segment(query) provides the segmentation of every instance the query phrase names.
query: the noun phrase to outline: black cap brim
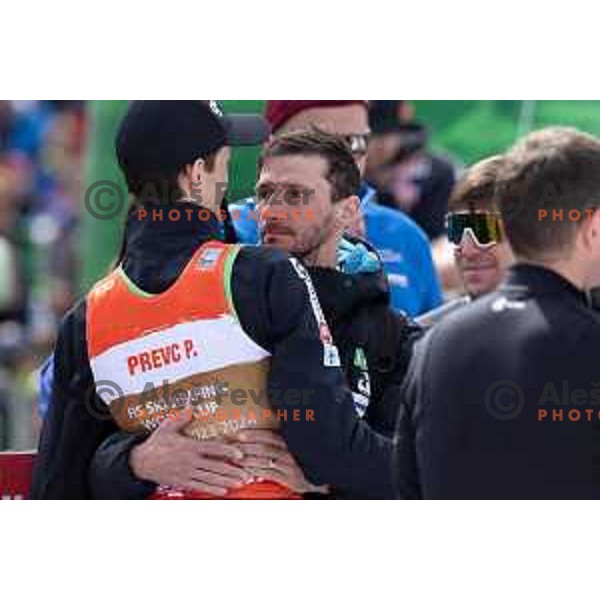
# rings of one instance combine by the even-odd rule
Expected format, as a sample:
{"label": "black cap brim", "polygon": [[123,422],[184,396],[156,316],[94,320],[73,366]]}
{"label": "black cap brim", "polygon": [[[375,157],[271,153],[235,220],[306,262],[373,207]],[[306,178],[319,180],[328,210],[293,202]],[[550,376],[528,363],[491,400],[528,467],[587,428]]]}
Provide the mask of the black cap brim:
{"label": "black cap brim", "polygon": [[225,114],[222,119],[226,132],[227,144],[231,146],[252,146],[259,145],[265,142],[269,136],[270,132],[269,126],[267,122],[262,116],[254,114]]}

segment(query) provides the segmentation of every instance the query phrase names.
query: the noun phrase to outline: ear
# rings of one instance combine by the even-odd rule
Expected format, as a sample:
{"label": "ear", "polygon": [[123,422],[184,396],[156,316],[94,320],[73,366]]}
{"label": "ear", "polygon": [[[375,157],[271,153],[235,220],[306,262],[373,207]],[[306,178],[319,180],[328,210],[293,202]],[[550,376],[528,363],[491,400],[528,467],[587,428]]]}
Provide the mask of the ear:
{"label": "ear", "polygon": [[359,237],[365,237],[366,231],[364,216],[360,207],[360,199],[356,196],[351,196],[336,203],[336,226],[339,233],[347,233]]}
{"label": "ear", "polygon": [[334,207],[336,219],[336,221],[341,229],[345,230],[360,217],[360,199],[356,196],[350,196],[335,203]]}
{"label": "ear", "polygon": [[194,198],[194,190],[200,189],[204,173],[204,162],[202,159],[198,159],[192,164],[186,165],[179,175],[178,180],[179,187],[185,192],[188,198]]}
{"label": "ear", "polygon": [[262,147],[264,149],[266,149],[270,143],[274,140],[275,136],[275,135],[272,131],[268,136],[266,140],[263,142]]}
{"label": "ear", "polygon": [[595,210],[591,215],[582,217],[582,221],[579,227],[578,237],[582,248],[586,254],[590,254],[597,257],[600,256],[600,210]]}
{"label": "ear", "polygon": [[203,159],[197,159],[193,164],[189,166],[189,175],[192,185],[197,185],[201,184],[204,176],[205,170],[205,164]]}

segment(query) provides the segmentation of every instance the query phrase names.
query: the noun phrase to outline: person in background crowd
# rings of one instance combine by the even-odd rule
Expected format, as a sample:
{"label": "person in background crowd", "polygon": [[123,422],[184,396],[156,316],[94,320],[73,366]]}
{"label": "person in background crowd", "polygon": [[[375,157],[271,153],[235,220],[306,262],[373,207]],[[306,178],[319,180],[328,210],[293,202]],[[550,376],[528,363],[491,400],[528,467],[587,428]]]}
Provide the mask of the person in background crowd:
{"label": "person in background crowd", "polygon": [[14,122],[14,112],[12,102],[7,100],[0,100],[0,155],[8,151],[10,147],[10,137]]}
{"label": "person in background crowd", "polygon": [[428,327],[434,324],[472,300],[494,291],[504,278],[514,259],[510,246],[504,232],[502,221],[498,210],[494,203],[494,191],[499,172],[503,164],[503,156],[497,155],[478,162],[466,171],[456,185],[450,198],[447,231],[449,243],[453,246],[455,261],[466,295],[451,300],[440,307],[418,317],[417,322],[421,325]]}
{"label": "person in background crowd", "polygon": [[414,107],[409,101],[371,101],[370,120],[374,134],[370,145],[366,172],[367,178],[378,190],[385,204],[407,212],[426,230],[431,240],[431,254],[444,295],[453,296],[460,287],[461,282],[455,266],[452,249],[445,237],[445,218],[448,200],[455,177],[453,165],[446,159],[427,150],[427,132],[424,126],[414,121]]}
{"label": "person in background crowd", "polygon": [[2,167],[10,172],[19,202],[19,216],[15,232],[21,248],[27,291],[27,334],[35,356],[44,356],[54,340],[59,320],[74,299],[75,279],[75,234],[79,213],[84,127],[85,123],[81,101],[14,101],[3,111],[7,116],[4,139],[5,143]]}
{"label": "person in background crowd", "polygon": [[15,192],[14,179],[10,170],[4,165],[0,164],[0,282],[0,324],[17,323],[21,326],[25,325],[26,317],[26,298],[23,272],[19,250],[18,241],[15,237],[20,211],[19,198]]}
{"label": "person in background crowd", "polygon": [[[588,290],[600,286],[600,140],[571,128],[554,127],[531,133],[516,144],[504,157],[495,192],[507,236],[517,260],[503,286],[437,324],[416,346],[408,376],[398,434],[398,479],[402,496],[447,499],[569,499],[600,498],[600,431],[595,388],[598,377],[598,349],[600,345],[600,315],[590,307]],[[549,208],[564,212],[564,218],[543,218]],[[566,216],[573,210],[585,216],[576,221]]]}
{"label": "person in background crowd", "polygon": [[366,169],[366,180],[377,188],[379,203],[400,210],[411,216],[433,241],[445,233],[445,215],[447,211],[448,201],[455,181],[454,168],[450,161],[434,153],[427,149],[427,131],[424,125],[415,121],[413,107],[408,101],[376,100],[369,103],[369,121],[373,134]]}
{"label": "person in background crowd", "polygon": [[27,342],[27,293],[21,244],[18,234],[18,225],[20,214],[20,200],[13,171],[0,162],[0,451],[17,446],[21,449],[31,443],[31,436],[24,440],[23,434],[29,422],[17,419],[29,405],[22,400],[18,384],[27,366],[28,351]]}
{"label": "person in background crowd", "polygon": [[[440,305],[442,301],[441,291],[434,267],[427,237],[413,220],[400,212],[380,205],[377,201],[375,190],[363,182],[360,189],[361,211],[355,223],[349,228],[351,233],[366,238],[378,251],[390,284],[392,305],[397,310],[403,311],[412,317],[428,311]],[[362,176],[365,170],[370,133],[366,101],[330,101],[318,100],[296,101],[273,100],[266,103],[265,114],[273,134],[277,135],[314,127],[343,137],[350,146]],[[247,243],[258,243],[259,237],[256,221],[248,216],[256,207],[253,199],[242,205],[230,205],[230,211],[240,241]]]}
{"label": "person in background crowd", "polygon": [[75,290],[72,279],[78,267],[76,246],[79,221],[79,211],[82,195],[83,152],[84,130],[80,110],[68,104],[56,114],[47,131],[42,157],[45,171],[52,174],[52,185],[44,199],[46,207],[44,214],[47,220],[51,220],[56,236],[50,243],[46,268],[49,275],[49,289],[48,302],[54,315],[63,315],[75,300]]}

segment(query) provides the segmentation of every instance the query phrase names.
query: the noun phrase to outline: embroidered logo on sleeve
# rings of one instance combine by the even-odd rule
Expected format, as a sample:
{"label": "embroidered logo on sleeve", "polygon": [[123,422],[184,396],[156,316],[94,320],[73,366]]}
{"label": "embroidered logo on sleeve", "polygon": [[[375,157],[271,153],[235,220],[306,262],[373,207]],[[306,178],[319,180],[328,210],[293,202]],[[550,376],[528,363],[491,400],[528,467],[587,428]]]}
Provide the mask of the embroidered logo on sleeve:
{"label": "embroidered logo on sleeve", "polygon": [[197,264],[199,269],[204,270],[209,270],[213,269],[216,265],[223,251],[223,248],[208,248],[200,254]]}
{"label": "embroidered logo on sleeve", "polygon": [[355,408],[359,417],[363,418],[370,403],[371,395],[371,387],[367,361],[365,353],[363,349],[359,347],[355,351],[353,365],[358,371],[355,381],[352,382],[352,387],[357,387],[352,392]]}

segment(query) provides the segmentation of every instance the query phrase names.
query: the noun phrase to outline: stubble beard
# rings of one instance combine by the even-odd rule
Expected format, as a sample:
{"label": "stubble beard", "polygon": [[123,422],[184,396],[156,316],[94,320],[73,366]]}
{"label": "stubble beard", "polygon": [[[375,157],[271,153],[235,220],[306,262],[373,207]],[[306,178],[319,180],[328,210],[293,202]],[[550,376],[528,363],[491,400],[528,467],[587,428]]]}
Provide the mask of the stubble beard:
{"label": "stubble beard", "polygon": [[333,225],[334,216],[331,212],[320,225],[314,225],[303,233],[301,237],[298,238],[298,242],[291,251],[291,254],[301,260],[305,264],[310,266],[317,263],[321,253],[327,243],[335,233]]}

